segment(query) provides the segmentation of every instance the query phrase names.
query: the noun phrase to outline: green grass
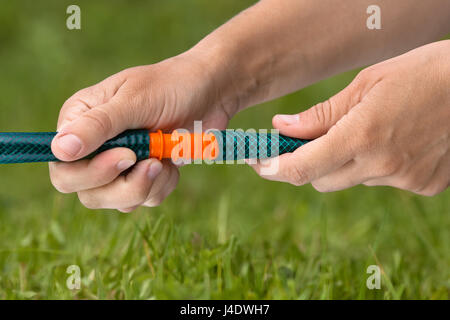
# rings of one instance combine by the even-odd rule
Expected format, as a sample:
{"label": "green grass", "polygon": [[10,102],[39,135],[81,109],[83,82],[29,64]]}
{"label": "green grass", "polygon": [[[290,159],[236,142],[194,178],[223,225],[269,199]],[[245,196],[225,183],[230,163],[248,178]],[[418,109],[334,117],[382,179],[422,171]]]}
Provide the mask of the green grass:
{"label": "green grass", "polygon": [[[182,169],[180,185],[158,209],[139,209],[136,213],[122,214],[111,211],[90,211],[80,205],[75,196],[58,194],[50,185],[46,165],[0,166],[0,299],[169,299],[173,298],[354,299],[448,299],[450,294],[450,190],[434,198],[426,198],[390,188],[357,188],[330,194],[320,194],[309,186],[297,188],[289,185],[264,181],[244,165],[189,166]],[[191,1],[95,1],[77,1],[82,10],[82,31],[68,31],[65,27],[67,1],[50,2],[20,1],[2,3],[0,13],[0,127],[2,131],[53,130],[61,103],[74,92],[126,67],[155,62],[188,49],[201,37],[253,2],[240,0],[217,2]],[[354,71],[330,79],[278,100],[245,111],[234,119],[230,128],[269,128],[272,114],[301,110],[332,95],[347,85],[355,75]],[[368,290],[366,268],[372,264],[378,264],[383,268],[382,290]],[[72,291],[66,288],[66,267],[79,264],[82,274],[82,290]]]}

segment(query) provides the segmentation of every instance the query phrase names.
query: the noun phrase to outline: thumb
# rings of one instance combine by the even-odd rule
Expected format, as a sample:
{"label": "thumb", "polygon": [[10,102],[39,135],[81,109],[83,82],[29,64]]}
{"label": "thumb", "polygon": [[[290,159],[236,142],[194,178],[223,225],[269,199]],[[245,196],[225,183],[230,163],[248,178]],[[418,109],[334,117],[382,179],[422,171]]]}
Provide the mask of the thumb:
{"label": "thumb", "polygon": [[119,103],[118,99],[113,98],[106,103],[94,107],[82,113],[75,119],[65,124],[58,132],[52,143],[52,151],[57,158],[64,161],[74,161],[86,156],[100,147],[103,143],[129,128],[133,125],[131,117],[126,115],[126,111],[125,104]]}
{"label": "thumb", "polygon": [[271,158],[259,163],[250,165],[256,172],[265,179],[290,183],[297,186],[303,185],[319,179],[340,168],[354,158],[358,145],[355,139],[355,134],[349,118],[341,120],[342,125],[339,127],[335,127],[326,134],[315,140],[310,142],[291,153],[286,153],[274,158]]}
{"label": "thumb", "polygon": [[281,114],[275,115],[272,121],[274,128],[280,130],[280,133],[288,136],[306,139],[313,139],[326,134],[331,127],[335,124],[354,106],[360,102],[360,92],[357,87],[356,82],[352,82],[350,85],[329,99],[316,105],[305,111],[293,115]]}

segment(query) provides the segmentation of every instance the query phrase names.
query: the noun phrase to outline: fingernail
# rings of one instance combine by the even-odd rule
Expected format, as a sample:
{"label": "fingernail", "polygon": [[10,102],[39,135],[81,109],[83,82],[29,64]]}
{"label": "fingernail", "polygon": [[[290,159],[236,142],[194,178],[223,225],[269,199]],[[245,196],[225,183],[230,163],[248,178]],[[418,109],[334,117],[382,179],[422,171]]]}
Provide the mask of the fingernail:
{"label": "fingernail", "polygon": [[152,162],[148,170],[148,174],[147,172],[148,177],[150,180],[154,180],[160,173],[162,170],[162,166],[161,162],[157,161],[153,161],[155,162]]}
{"label": "fingernail", "polygon": [[278,119],[285,123],[285,124],[290,125],[295,124],[299,122],[299,114],[291,115],[283,114],[279,114],[281,115],[277,115]]}
{"label": "fingernail", "polygon": [[127,160],[122,160],[118,162],[117,167],[117,168],[119,171],[123,171],[128,169],[135,164],[135,161],[126,159]]}
{"label": "fingernail", "polygon": [[82,148],[82,143],[80,139],[76,136],[72,134],[67,134],[57,139],[57,143],[59,147],[62,151],[68,155],[72,156],[76,156],[80,151]]}

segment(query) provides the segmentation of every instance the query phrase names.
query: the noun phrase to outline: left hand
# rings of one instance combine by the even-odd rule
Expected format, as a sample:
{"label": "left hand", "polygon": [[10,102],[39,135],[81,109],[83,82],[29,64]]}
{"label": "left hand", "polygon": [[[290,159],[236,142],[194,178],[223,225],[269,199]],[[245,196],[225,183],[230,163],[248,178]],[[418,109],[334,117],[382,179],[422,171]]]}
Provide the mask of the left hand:
{"label": "left hand", "polygon": [[[320,193],[341,190],[360,184],[369,186],[384,185],[411,191],[421,195],[432,196],[444,191],[450,184],[450,39],[430,44],[370,67],[362,71],[349,86],[328,100],[296,115],[278,115],[273,118],[273,125],[284,135],[306,139],[317,139],[292,152],[267,161],[279,161],[279,168],[276,174],[262,177],[272,180],[287,182],[297,185],[311,183]],[[252,166],[259,174],[264,163],[259,163]]]}

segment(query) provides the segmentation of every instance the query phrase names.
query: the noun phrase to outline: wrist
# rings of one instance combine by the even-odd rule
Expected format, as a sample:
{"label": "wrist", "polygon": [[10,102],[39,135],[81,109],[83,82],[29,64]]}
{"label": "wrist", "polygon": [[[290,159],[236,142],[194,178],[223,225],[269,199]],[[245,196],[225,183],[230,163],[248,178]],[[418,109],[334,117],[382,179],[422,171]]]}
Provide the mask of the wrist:
{"label": "wrist", "polygon": [[256,53],[246,49],[245,43],[239,43],[239,41],[230,41],[231,35],[225,32],[214,32],[203,39],[196,45],[184,54],[194,56],[199,61],[206,75],[214,84],[214,86],[218,93],[217,102],[222,105],[229,115],[233,115],[247,107],[261,102],[266,100],[269,84],[267,73],[269,69],[271,59],[269,50],[258,50]]}
{"label": "wrist", "polygon": [[220,107],[231,117],[242,109],[240,96],[239,87],[234,76],[234,72],[229,62],[230,50],[219,41],[210,41],[210,39],[204,39],[189,50],[182,54],[187,57],[198,66],[202,80],[206,82],[208,87],[207,91],[212,94],[211,103],[210,107]]}

